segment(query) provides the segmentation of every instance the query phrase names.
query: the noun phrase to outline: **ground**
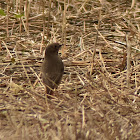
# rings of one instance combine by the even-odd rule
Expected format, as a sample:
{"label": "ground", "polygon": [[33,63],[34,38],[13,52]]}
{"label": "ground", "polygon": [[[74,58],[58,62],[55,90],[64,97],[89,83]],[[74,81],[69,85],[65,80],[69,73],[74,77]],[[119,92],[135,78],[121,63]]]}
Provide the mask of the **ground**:
{"label": "ground", "polygon": [[[56,0],[42,1],[37,0],[31,1],[17,1],[10,0],[6,2],[3,0],[0,3],[1,8],[0,13],[0,139],[3,140],[33,140],[123,140],[138,140],[140,137],[140,99],[139,95],[140,89],[140,19],[140,3],[135,1],[121,0],[117,1],[111,0],[97,1],[99,0],[71,0],[60,1]],[[52,42],[58,42],[64,44],[59,53],[63,60],[65,68],[65,72],[60,85],[54,92],[55,95],[51,98],[46,99],[45,91],[41,76],[40,68],[43,61],[45,47]]]}

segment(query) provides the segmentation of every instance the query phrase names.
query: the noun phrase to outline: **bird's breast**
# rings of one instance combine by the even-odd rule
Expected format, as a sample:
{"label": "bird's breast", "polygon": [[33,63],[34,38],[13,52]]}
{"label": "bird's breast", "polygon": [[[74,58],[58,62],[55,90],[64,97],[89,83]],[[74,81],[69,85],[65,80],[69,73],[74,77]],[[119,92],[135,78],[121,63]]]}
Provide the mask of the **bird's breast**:
{"label": "bird's breast", "polygon": [[60,57],[57,57],[53,58],[49,59],[49,58],[44,60],[43,64],[42,65],[42,72],[47,73],[58,73],[62,72],[62,71],[64,68],[63,63]]}

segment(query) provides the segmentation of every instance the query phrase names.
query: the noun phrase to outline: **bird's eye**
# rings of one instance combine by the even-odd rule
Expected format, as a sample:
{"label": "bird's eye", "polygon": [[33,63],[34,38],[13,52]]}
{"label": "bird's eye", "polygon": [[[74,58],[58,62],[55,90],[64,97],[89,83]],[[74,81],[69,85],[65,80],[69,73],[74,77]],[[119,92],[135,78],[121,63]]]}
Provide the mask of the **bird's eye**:
{"label": "bird's eye", "polygon": [[55,50],[57,47],[57,45],[55,45]]}

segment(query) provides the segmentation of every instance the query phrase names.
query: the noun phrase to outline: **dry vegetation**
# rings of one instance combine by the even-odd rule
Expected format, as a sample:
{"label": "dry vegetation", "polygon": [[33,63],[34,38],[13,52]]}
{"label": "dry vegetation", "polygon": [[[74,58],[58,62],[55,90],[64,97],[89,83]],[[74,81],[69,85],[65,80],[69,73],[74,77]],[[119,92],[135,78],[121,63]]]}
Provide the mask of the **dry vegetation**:
{"label": "dry vegetation", "polygon": [[[98,0],[47,0],[49,1],[41,0],[0,0],[1,9],[0,14],[0,139],[3,140],[90,140],[136,140],[140,139],[140,99],[139,97],[140,89],[140,5],[139,1],[131,0]],[[65,73],[60,86],[55,92],[56,96],[52,99],[48,99],[45,103],[44,87],[41,80],[40,67],[43,60],[43,53],[46,45],[52,42],[59,42],[64,44],[61,53],[65,66]]]}

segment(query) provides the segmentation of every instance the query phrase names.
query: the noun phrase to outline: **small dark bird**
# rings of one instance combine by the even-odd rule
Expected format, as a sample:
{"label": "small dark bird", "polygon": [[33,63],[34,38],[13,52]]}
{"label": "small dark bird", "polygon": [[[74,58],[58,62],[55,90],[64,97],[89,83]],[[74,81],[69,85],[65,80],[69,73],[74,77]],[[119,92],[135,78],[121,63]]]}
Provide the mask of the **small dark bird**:
{"label": "small dark bird", "polygon": [[56,88],[57,88],[61,81],[64,71],[64,66],[62,61],[59,55],[58,56],[58,52],[62,45],[61,45],[58,43],[53,43],[51,44],[46,47],[45,54],[44,63],[43,61],[42,68],[41,67],[43,82],[46,88],[46,93],[50,95],[54,94],[53,93],[53,89]]}

